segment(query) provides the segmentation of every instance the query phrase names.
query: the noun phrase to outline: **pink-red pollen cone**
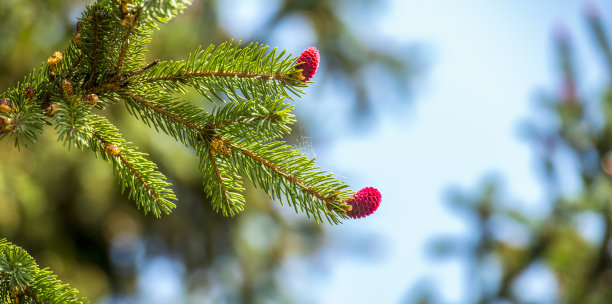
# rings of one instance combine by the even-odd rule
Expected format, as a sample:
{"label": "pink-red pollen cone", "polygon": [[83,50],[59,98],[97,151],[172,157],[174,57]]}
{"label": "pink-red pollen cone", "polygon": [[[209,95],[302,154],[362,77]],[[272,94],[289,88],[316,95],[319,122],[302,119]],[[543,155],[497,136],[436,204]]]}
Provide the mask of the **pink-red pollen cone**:
{"label": "pink-red pollen cone", "polygon": [[369,215],[376,211],[380,204],[381,200],[381,195],[379,191],[375,188],[371,187],[367,187],[362,189],[353,195],[353,198],[346,200],[346,204],[352,206],[352,210],[347,212],[348,216],[354,219],[361,218]]}
{"label": "pink-red pollen cone", "polygon": [[320,55],[318,50],[314,47],[307,47],[302,53],[297,61],[298,65],[297,66],[298,69],[302,69],[302,76],[304,77],[304,81],[309,81],[315,74],[318,68],[320,60]]}

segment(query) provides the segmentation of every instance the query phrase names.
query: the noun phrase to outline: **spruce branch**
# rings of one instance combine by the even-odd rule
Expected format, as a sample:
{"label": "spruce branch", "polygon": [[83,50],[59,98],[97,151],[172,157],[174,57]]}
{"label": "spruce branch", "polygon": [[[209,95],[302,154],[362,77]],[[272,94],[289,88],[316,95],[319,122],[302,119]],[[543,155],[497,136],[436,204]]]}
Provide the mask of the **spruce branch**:
{"label": "spruce branch", "polygon": [[[53,51],[42,68],[32,72],[13,88],[0,93],[0,140],[10,135],[18,147],[35,142],[46,124],[51,125],[64,145],[90,150],[111,164],[120,186],[145,214],[151,213],[157,217],[171,212],[177,199],[168,181],[155,164],[124,139],[118,129],[97,112],[117,103],[124,104],[131,115],[193,149],[198,157],[204,190],[211,199],[213,209],[227,216],[233,216],[244,210],[246,202],[243,195],[245,179],[264,190],[270,198],[285,202],[319,222],[340,223],[342,219],[363,217],[375,211],[380,202],[380,192],[370,187],[353,194],[348,186],[282,141],[282,137],[290,133],[294,120],[292,99],[301,95],[318,68],[320,56],[315,47],[309,47],[297,58],[286,52],[257,43],[242,46],[232,41],[192,52],[185,61],[159,61],[145,62],[146,47],[158,25],[173,18],[190,4],[191,0],[99,0],[87,7],[79,20],[72,40],[63,52]],[[31,257],[21,248],[0,240],[0,301],[35,303],[80,303],[85,300],[76,298],[76,292],[61,283],[47,270],[40,270]],[[214,103],[210,112],[175,95],[187,93],[189,86]]]}
{"label": "spruce branch", "polygon": [[192,0],[135,0],[130,2],[132,2],[134,6],[139,6],[143,7],[143,15],[144,21],[154,26],[154,22],[165,23],[167,22],[176,16],[189,6],[192,2]]}
{"label": "spruce branch", "polygon": [[273,97],[267,96],[260,99],[235,101],[231,101],[222,106],[215,107],[211,112],[210,118],[209,127],[219,134],[234,134],[236,137],[245,138],[256,136],[260,137],[264,141],[269,141],[277,139],[291,132],[291,126],[295,121],[295,116],[291,113],[293,106],[285,101],[281,96]]}
{"label": "spruce branch", "polygon": [[135,71],[128,72],[123,75],[124,80],[125,79],[128,79],[134,76],[139,75],[143,73],[147,70],[159,63],[159,60],[155,60],[145,66]]}
{"label": "spruce branch", "polygon": [[[130,46],[130,39],[137,25],[142,11],[142,7],[139,7],[135,12],[134,16],[126,10],[122,10],[123,19],[121,24],[126,28],[121,49],[114,73],[115,75],[119,74],[124,62],[126,58],[126,55]],[[122,3],[126,3],[125,1]]]}
{"label": "spruce branch", "polygon": [[5,239],[0,239],[0,303],[47,303],[68,304],[85,303],[89,302],[84,298],[79,298],[77,290],[73,289],[59,281],[53,273],[46,269],[40,269],[32,257],[23,249],[10,243]]}
{"label": "spruce branch", "polygon": [[200,159],[199,168],[203,176],[203,185],[206,193],[211,198],[213,209],[217,211],[221,211],[225,216],[233,216],[244,209],[245,200],[241,193],[245,190],[237,172],[230,159],[232,151],[225,148],[219,138],[211,138],[206,145],[201,145],[197,151]]}
{"label": "spruce branch", "polygon": [[[94,9],[98,6],[94,6],[91,10],[94,12],[91,14],[87,14],[88,18],[78,22],[83,22],[84,26],[83,27],[84,32],[91,32],[90,37],[89,35],[84,37],[83,38],[86,47],[89,46],[87,49],[91,50],[91,54],[87,54],[87,58],[90,62],[89,81],[88,87],[92,87],[95,83],[96,74],[98,65],[99,55],[101,44],[100,40],[101,40],[100,36],[101,28],[103,20],[102,19],[104,15],[103,11],[98,9]],[[90,27],[94,29],[92,31],[88,31]],[[82,53],[85,55],[85,52]]]}
{"label": "spruce branch", "polygon": [[[155,96],[150,101],[125,89],[119,92],[126,97],[126,107],[131,114],[140,118],[146,124],[150,126],[152,124],[156,130],[160,130],[172,136],[188,146],[196,147],[202,138],[208,136],[209,130],[203,126],[202,122],[205,114],[202,109],[196,107],[189,103],[177,101],[176,99],[166,96]],[[149,97],[155,95],[147,94]]]}
{"label": "spruce branch", "polygon": [[242,171],[263,189],[269,196],[282,202],[286,200],[290,206],[293,205],[297,212],[298,208],[310,218],[311,214],[317,221],[321,222],[324,215],[328,221],[335,224],[340,223],[340,216],[344,217],[347,206],[344,201],[350,198],[350,192],[346,190],[347,185],[334,179],[332,174],[319,170],[321,168],[314,166],[314,161],[303,156],[298,152],[282,142],[258,143],[244,140],[240,143],[229,140],[223,140],[223,144],[234,151],[238,151],[234,159],[239,168],[249,168]]}
{"label": "spruce branch", "polygon": [[190,55],[186,61],[170,62],[160,62],[156,67],[151,69],[139,80],[155,84],[169,92],[184,92],[184,87],[188,85],[196,89],[204,96],[210,100],[226,100],[219,93],[223,93],[227,99],[234,100],[241,97],[249,99],[267,95],[281,95],[286,97],[299,96],[304,93],[300,88],[305,86],[303,82],[294,78],[295,72],[296,59],[284,51],[277,54],[277,48],[270,50],[268,46],[256,43],[252,43],[243,48],[230,41],[216,47],[211,45],[204,50],[200,49]]}
{"label": "spruce branch", "polygon": [[[108,105],[124,103],[128,111],[138,119],[194,149],[199,158],[205,189],[212,198],[214,208],[230,216],[245,209],[241,174],[266,191],[271,198],[284,201],[320,221],[325,217],[330,223],[338,223],[351,208],[346,202],[353,197],[347,186],[292,148],[278,140],[291,131],[291,126],[295,121],[291,99],[304,93],[302,89],[317,71],[320,56],[314,47],[309,48],[297,59],[287,52],[256,43],[243,46],[232,41],[198,50],[183,61],[153,61],[145,65],[144,56],[146,46],[158,24],[167,21],[183,9],[191,1],[99,0],[87,8],[79,20],[74,38],[64,52],[54,51],[41,70],[32,72],[21,85],[0,95],[7,104],[0,106],[0,136],[10,134],[15,137],[17,146],[23,142],[34,142],[45,123],[51,124],[58,134],[58,139],[70,147],[89,148],[112,164],[121,186],[145,213],[151,212],[156,216],[170,212],[176,199],[167,182],[156,166],[123,140],[118,130],[102,117],[92,112],[93,108],[102,110]],[[178,99],[174,94],[186,92],[187,87],[193,87],[209,100],[225,102],[207,111],[190,102]]]}
{"label": "spruce branch", "polygon": [[96,155],[101,154],[104,159],[112,163],[115,173],[119,179],[123,192],[127,189],[130,198],[134,199],[137,203],[139,208],[142,208],[145,214],[149,212],[153,213],[156,217],[160,217],[162,213],[169,214],[176,205],[171,201],[177,201],[174,193],[169,189],[170,185],[166,180],[165,176],[157,170],[157,166],[152,162],[145,158],[146,154],[137,152],[127,143],[122,139],[118,129],[111,124],[104,118],[96,115],[92,115],[90,122],[94,130],[89,145]]}

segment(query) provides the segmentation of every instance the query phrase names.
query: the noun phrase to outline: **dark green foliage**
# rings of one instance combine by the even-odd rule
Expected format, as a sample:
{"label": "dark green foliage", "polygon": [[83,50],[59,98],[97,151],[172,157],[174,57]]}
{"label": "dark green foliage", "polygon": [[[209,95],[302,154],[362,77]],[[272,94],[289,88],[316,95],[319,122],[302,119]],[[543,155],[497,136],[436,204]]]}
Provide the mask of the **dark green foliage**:
{"label": "dark green foliage", "polygon": [[0,303],[56,303],[58,304],[87,303],[86,299],[77,297],[77,291],[61,283],[52,272],[46,269],[39,269],[34,260],[25,250],[10,243],[4,239],[0,239]]}

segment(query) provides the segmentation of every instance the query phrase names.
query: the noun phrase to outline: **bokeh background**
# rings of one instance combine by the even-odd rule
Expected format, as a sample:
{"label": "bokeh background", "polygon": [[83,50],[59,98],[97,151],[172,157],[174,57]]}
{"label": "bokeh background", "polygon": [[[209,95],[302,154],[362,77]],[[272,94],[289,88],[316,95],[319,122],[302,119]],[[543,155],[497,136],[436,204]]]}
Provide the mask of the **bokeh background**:
{"label": "bokeh background", "polygon": [[[609,251],[612,186],[609,179],[608,152],[612,147],[610,82],[612,58],[607,42],[611,5],[602,1],[492,1],[308,0],[194,0],[194,5],[155,34],[149,53],[149,59],[183,59],[198,46],[232,39],[261,42],[297,54],[312,44],[322,52],[321,68],[305,96],[295,105],[299,123],[288,140],[353,186],[354,191],[366,186],[378,187],[384,199],[375,215],[336,226],[317,224],[269,199],[251,187],[245,212],[231,219],[213,213],[200,185],[201,180],[193,153],[163,134],[159,134],[129,116],[120,104],[104,112],[141,151],[146,151],[169,178],[180,200],[176,211],[161,219],[145,216],[119,190],[109,165],[88,153],[61,146],[50,127],[36,145],[19,151],[9,142],[0,143],[0,236],[25,248],[44,267],[48,267],[95,303],[436,303],[516,302],[549,303],[577,300],[602,304],[610,301],[611,260]],[[0,5],[0,91],[12,85],[71,39],[76,20],[88,1],[56,0],[1,0]],[[189,99],[205,106],[204,99],[192,94]]]}

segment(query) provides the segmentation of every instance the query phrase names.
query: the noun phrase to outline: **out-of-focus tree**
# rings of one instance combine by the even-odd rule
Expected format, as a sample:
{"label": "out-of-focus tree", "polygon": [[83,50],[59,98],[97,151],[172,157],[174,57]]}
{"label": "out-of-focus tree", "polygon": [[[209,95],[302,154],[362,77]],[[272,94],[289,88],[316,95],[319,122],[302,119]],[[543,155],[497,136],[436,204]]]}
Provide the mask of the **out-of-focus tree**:
{"label": "out-of-focus tree", "polygon": [[[555,29],[554,40],[558,62],[558,87],[553,93],[542,95],[538,103],[538,119],[525,124],[523,130],[535,148],[546,201],[536,214],[519,207],[507,198],[498,179],[491,178],[475,193],[454,191],[450,200],[452,207],[470,220],[472,234],[467,238],[442,237],[432,243],[432,251],[436,257],[458,256],[467,261],[469,268],[465,283],[468,303],[611,303],[612,297],[612,177],[612,52],[602,16],[591,6],[586,12],[586,21],[607,78],[602,92],[588,92],[580,88],[572,41],[568,30],[562,27]],[[435,293],[427,293],[419,300],[423,303],[435,301]],[[546,290],[535,290],[529,285],[547,286]]]}
{"label": "out-of-focus tree", "polygon": [[[300,219],[270,203],[262,192],[249,188],[247,211],[231,220],[215,213],[205,199],[197,164],[190,152],[164,135],[153,132],[130,119],[122,106],[110,108],[107,117],[122,130],[129,141],[138,142],[141,149],[150,152],[152,161],[162,165],[181,200],[173,213],[161,219],[142,216],[119,190],[109,168],[100,160],[92,160],[86,152],[74,151],[67,153],[50,132],[45,133],[33,147],[18,152],[10,143],[2,143],[0,162],[0,235],[24,247],[44,267],[49,267],[65,282],[70,283],[90,299],[154,301],[156,284],[171,284],[176,277],[185,300],[201,301],[256,302],[267,300],[309,302],[315,294],[294,294],[290,283],[301,279],[290,273],[296,267],[305,277],[314,276],[326,265],[319,259],[327,241],[323,228],[314,222]],[[285,26],[281,21],[297,14],[309,20],[314,39],[324,58],[328,81],[336,76],[346,80],[356,92],[356,109],[367,109],[366,105],[374,106],[364,62],[390,71],[402,88],[417,67],[401,52],[392,53],[393,48],[380,49],[364,40],[346,17],[337,13],[364,5],[379,6],[382,1],[321,1],[279,1],[275,12],[253,38],[265,42],[268,31]],[[73,36],[78,14],[85,6],[79,1],[9,1],[0,1],[0,57],[5,59],[0,62],[0,89],[5,89],[25,75],[47,58],[52,50],[62,49]],[[187,11],[156,34],[148,58],[177,59],[200,44],[217,43],[231,38],[219,23],[220,1],[196,1]],[[166,269],[161,277],[156,271]]]}

